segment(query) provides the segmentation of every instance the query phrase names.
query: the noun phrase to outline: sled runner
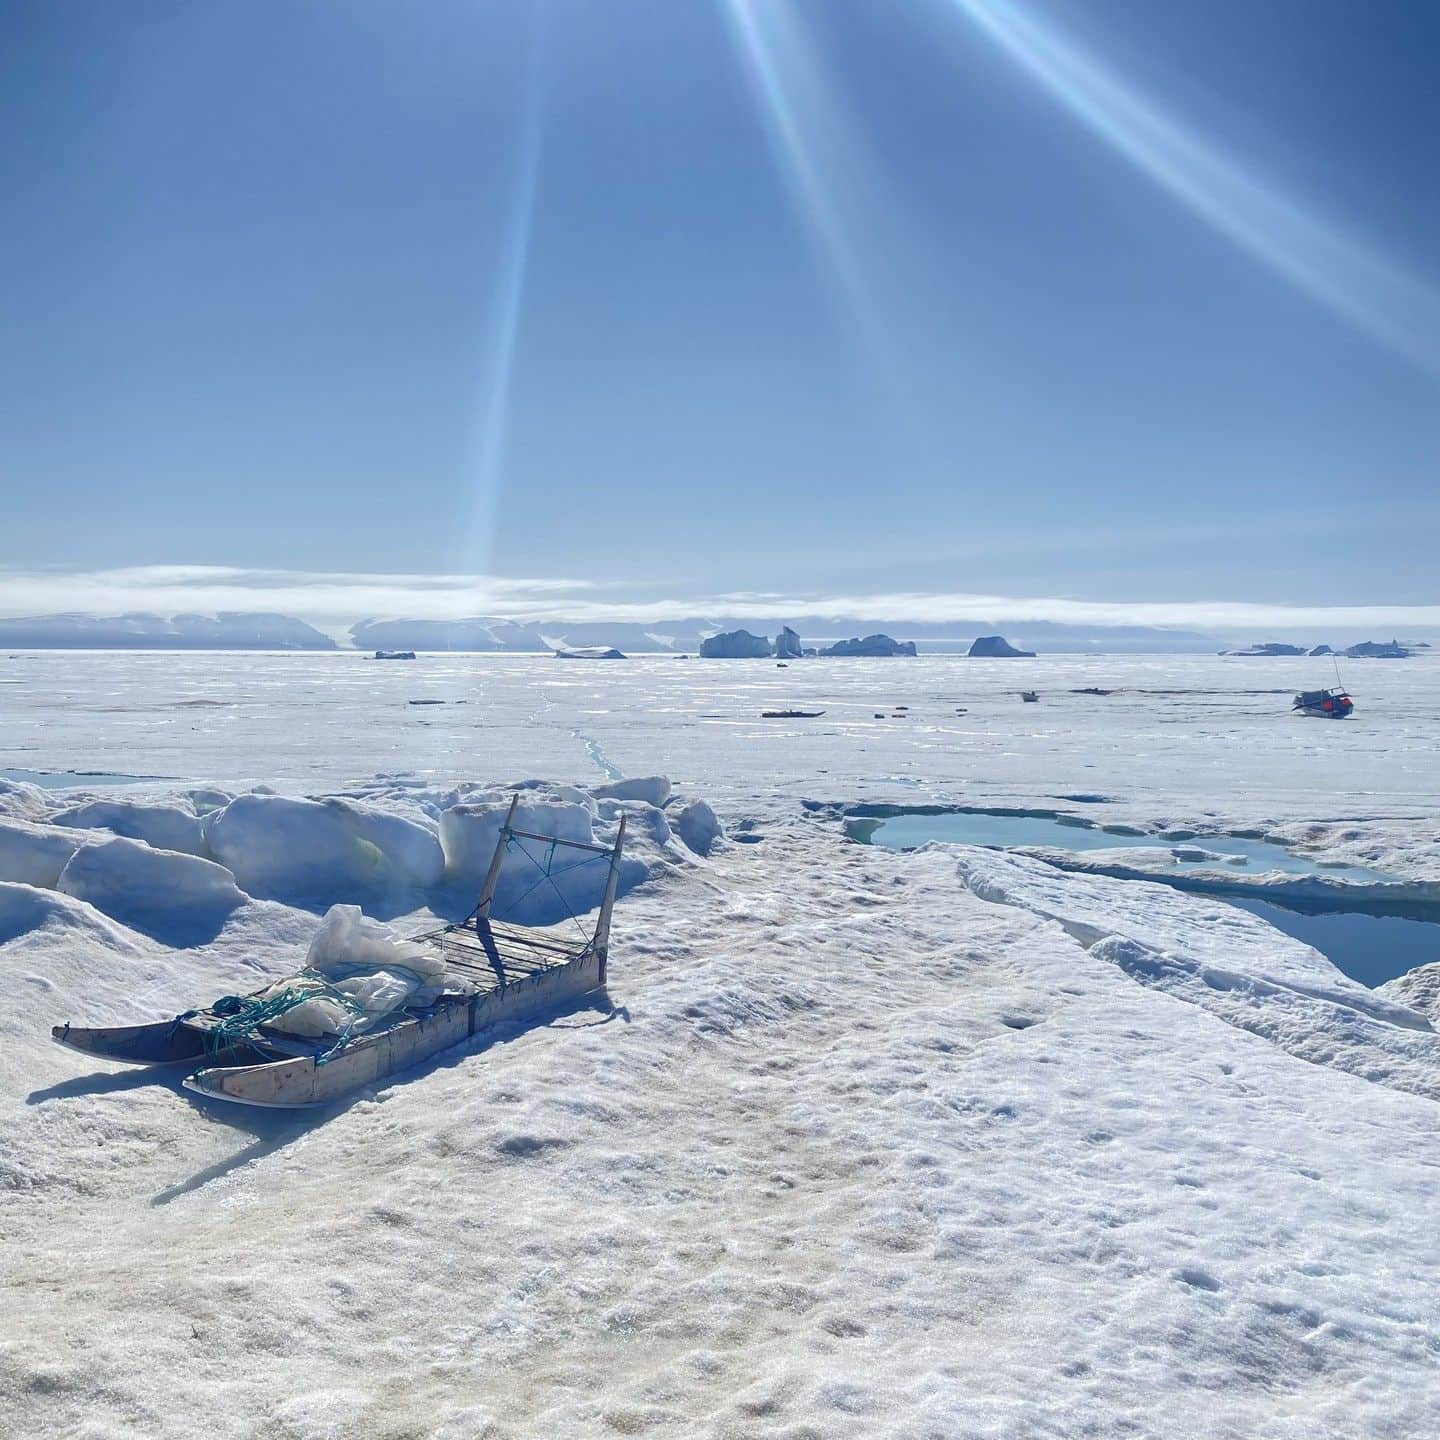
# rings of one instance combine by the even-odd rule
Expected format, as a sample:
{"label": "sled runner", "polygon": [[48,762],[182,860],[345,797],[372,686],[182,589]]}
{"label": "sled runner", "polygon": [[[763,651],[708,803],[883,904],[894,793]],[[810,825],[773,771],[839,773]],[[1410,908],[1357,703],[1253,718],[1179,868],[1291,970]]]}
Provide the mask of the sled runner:
{"label": "sled runner", "polygon": [[[51,1030],[56,1042],[94,1057],[142,1065],[204,1062],[181,1083],[195,1093],[259,1106],[290,1108],[323,1105],[360,1086],[404,1070],[491,1027],[547,1013],[605,986],[611,914],[617,889],[625,829],[623,814],[613,848],[515,829],[516,797],[511,804],[475,910],[463,921],[407,938],[406,949],[418,948],[441,978],[425,992],[424,1003],[406,1004],[370,1023],[358,1006],[309,971],[245,997],[230,996],[170,1020],[128,1027],[86,1028],[65,1024]],[[547,847],[551,861],[559,848],[591,852],[591,859],[609,866],[594,932],[580,944],[557,927],[528,927],[494,920],[491,913],[504,856],[525,839]],[[319,998],[351,1005],[357,1022],[335,1034],[310,1036],[288,1033],[277,1024],[302,1002]],[[546,880],[551,871],[522,848]]]}

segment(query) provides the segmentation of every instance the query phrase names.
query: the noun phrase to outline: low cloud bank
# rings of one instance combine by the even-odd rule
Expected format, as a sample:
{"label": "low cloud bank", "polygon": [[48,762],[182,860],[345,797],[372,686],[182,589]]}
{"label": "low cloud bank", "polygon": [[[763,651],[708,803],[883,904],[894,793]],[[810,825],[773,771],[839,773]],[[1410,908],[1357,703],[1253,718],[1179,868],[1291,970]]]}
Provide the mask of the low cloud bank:
{"label": "low cloud bank", "polygon": [[583,579],[292,571],[203,566],[146,566],[83,572],[0,568],[0,616],[74,615],[116,617],[144,612],[168,616],[242,611],[297,616],[328,629],[372,616],[448,622],[489,616],[534,625],[623,624],[659,627],[715,619],[769,621],[777,616],[808,623],[813,632],[832,624],[838,634],[852,621],[879,618],[892,625],[950,626],[960,633],[978,626],[1049,624],[1098,628],[1151,627],[1236,635],[1281,631],[1428,631],[1440,629],[1440,604],[1335,606],[1234,601],[1095,601],[1066,597],[1022,597],[966,592],[901,591],[869,593],[799,594],[747,591],[641,599],[626,596],[623,586]]}

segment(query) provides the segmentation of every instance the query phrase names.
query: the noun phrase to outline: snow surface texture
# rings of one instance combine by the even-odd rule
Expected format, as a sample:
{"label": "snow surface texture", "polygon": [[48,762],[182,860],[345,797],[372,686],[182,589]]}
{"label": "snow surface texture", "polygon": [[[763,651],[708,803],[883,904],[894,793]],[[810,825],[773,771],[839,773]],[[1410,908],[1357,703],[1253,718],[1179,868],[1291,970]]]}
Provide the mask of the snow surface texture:
{"label": "snow surface texture", "polygon": [[1204,1008],[1239,1027],[1264,1036],[1292,1054],[1440,1101],[1440,1040],[1425,1013],[1410,1008],[1403,998],[1381,995],[1342,975],[1317,951],[1281,933],[1246,911],[1177,895],[1167,886],[1066,874],[1035,858],[964,849],[958,862],[959,877],[978,897],[1021,907],[1058,922],[1081,943],[1137,980]]}
{"label": "snow surface texture", "polygon": [[[0,658],[4,719],[0,766],[58,771],[73,766],[219,785],[235,793],[262,781],[285,795],[332,794],[386,775],[417,786],[448,784],[458,775],[495,784],[537,773],[580,784],[659,771],[721,810],[756,816],[790,813],[801,798],[1050,808],[1145,829],[1188,828],[1201,837],[1242,828],[1409,878],[1440,881],[1440,836],[1434,823],[1440,776],[1434,717],[1440,713],[1440,654],[1394,663],[1349,661],[1343,673],[1358,706],[1353,718],[1337,724],[1290,715],[1292,693],[1334,681],[1329,660],[1105,656],[994,660],[922,655],[911,664],[854,658],[777,668],[773,661],[730,661],[721,666],[667,656],[581,667],[544,656],[422,656],[411,664],[384,666],[356,653],[234,656],[35,652]],[[34,804],[0,783],[0,811],[26,819],[43,818],[11,807]],[[762,710],[825,710],[821,719],[766,721]],[[1020,689],[1038,690],[1039,704],[1022,705]]]}
{"label": "snow surface texture", "polygon": [[[101,826],[54,823],[93,797],[0,785],[0,861],[58,880],[86,852],[96,899],[0,879],[0,1218],[6,1325],[0,1332],[0,1434],[21,1437],[481,1437],[656,1435],[710,1437],[1163,1437],[1167,1440],[1407,1440],[1432,1433],[1440,1404],[1440,1256],[1435,1248],[1436,986],[1421,970],[1374,993],[1350,983],[1314,952],[1212,899],[955,846],[902,854],[846,842],[826,801],[1018,803],[1206,835],[1251,826],[1330,856],[1437,881],[1437,755],[1429,735],[1440,671],[1422,660],[1366,673],[1368,728],[1281,720],[1252,689],[1298,687],[1300,660],[1033,661],[875,662],[603,665],[484,659],[345,671],[346,657],[260,657],[242,678],[227,659],[45,655],[41,678],[8,687],[5,765],[129,769],[182,778],[125,791],[125,799],[196,815],[204,853],[186,855]],[[469,907],[516,773],[561,776],[517,787],[533,823],[607,839],[624,813],[631,870],[612,930],[611,1001],[461,1048],[320,1118],[200,1106],[177,1089],[178,1075],[99,1064],[49,1043],[51,1023],[148,1020],[294,972],[331,903],[357,903],[404,934]],[[182,890],[194,935],[155,938],[168,916],[117,916],[132,870]],[[758,722],[761,707],[788,702],[837,711],[817,728]],[[507,854],[503,894],[517,899],[548,847]],[[675,790],[596,791],[602,770],[629,778],[667,771]],[[236,892],[200,884],[193,866],[224,867]]]}
{"label": "snow surface texture", "polygon": [[[190,1436],[201,1394],[207,1434],[282,1437],[618,1435],[1417,1437],[1436,1412],[1433,1102],[1331,1067],[1302,1063],[1260,1036],[1143,983],[1034,909],[980,899],[956,880],[956,851],[892,855],[799,821],[636,891],[616,911],[614,1013],[586,1009],[442,1061],[319,1122],[194,1109],[166,1083],[86,1062],[45,1042],[43,1026],[59,1012],[164,1011],[208,989],[242,986],[251,956],[284,967],[315,918],[265,903],[204,952],[169,952],[61,894],[0,886],[0,918],[22,902],[34,927],[0,951],[20,984],[4,1021],[7,1318],[0,1418],[6,1435]],[[1270,941],[1238,931],[1225,949],[1235,972],[1277,965]],[[1161,899],[1146,896],[1122,920],[1147,934]]]}

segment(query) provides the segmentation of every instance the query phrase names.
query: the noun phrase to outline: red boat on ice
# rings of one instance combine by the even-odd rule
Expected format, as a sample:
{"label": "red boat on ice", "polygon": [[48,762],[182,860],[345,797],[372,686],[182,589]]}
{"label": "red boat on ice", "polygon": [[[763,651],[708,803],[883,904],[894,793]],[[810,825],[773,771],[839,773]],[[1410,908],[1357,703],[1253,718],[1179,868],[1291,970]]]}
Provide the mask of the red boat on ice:
{"label": "red boat on ice", "polygon": [[1342,687],[1331,689],[1298,693],[1294,699],[1291,710],[1319,718],[1345,719],[1353,712],[1354,706],[1352,699]]}

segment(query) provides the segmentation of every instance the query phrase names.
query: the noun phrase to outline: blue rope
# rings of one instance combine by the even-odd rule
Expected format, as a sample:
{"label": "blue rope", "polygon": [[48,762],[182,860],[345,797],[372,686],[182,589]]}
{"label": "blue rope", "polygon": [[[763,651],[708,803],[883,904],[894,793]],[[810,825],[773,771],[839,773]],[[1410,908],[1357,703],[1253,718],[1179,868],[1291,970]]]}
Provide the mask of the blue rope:
{"label": "blue rope", "polygon": [[254,1035],[261,1028],[308,1000],[324,998],[332,999],[350,1012],[351,1018],[332,1044],[315,1058],[317,1065],[326,1063],[351,1037],[356,1025],[367,1015],[364,1007],[316,973],[307,969],[300,972],[294,979],[320,983],[288,986],[275,994],[259,999],[225,996],[212,1007],[212,1013],[221,1016],[219,1023],[208,1030],[205,1039],[207,1054],[216,1059],[224,1052],[247,1045],[254,1048]]}

